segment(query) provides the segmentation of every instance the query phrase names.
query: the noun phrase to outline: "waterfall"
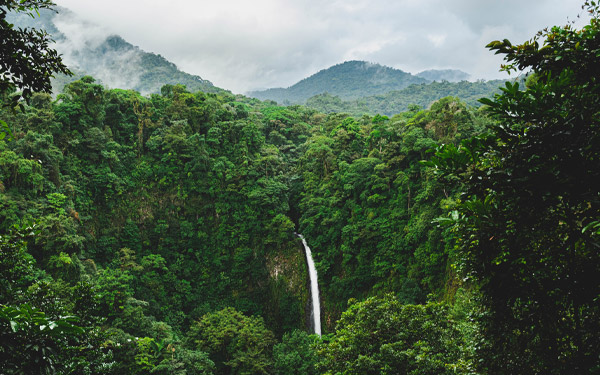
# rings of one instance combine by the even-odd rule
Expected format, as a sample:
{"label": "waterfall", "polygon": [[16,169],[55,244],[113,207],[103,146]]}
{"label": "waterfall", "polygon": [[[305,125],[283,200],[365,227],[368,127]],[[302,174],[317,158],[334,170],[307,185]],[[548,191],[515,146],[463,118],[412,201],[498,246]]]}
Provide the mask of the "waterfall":
{"label": "waterfall", "polygon": [[301,234],[297,234],[302,241],[305,250],[308,267],[311,288],[312,308],[311,318],[312,318],[314,330],[314,333],[321,336],[320,306],[318,283],[317,273],[311,251],[305,239]]}

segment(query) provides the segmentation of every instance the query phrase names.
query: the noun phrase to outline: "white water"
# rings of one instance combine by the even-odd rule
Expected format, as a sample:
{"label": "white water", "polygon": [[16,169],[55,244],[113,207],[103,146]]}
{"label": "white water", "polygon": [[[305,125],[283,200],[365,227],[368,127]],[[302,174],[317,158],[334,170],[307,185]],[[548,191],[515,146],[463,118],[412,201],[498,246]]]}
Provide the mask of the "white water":
{"label": "white water", "polygon": [[302,241],[305,250],[308,267],[310,283],[311,287],[312,307],[313,307],[311,315],[313,322],[314,330],[315,334],[321,335],[320,307],[319,293],[318,284],[317,273],[313,259],[311,251],[304,237],[300,234],[297,235]]}

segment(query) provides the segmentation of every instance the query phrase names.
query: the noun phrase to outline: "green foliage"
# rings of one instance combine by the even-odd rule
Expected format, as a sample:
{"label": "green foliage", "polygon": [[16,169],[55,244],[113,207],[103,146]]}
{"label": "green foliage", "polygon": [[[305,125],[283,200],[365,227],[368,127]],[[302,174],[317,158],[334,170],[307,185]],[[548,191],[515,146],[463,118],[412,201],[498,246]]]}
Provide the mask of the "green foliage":
{"label": "green foliage", "polygon": [[480,349],[482,370],[492,373],[562,374],[568,372],[585,373],[598,371],[599,326],[600,264],[596,234],[588,231],[600,217],[600,204],[597,183],[600,179],[599,158],[598,104],[600,100],[596,70],[597,52],[600,41],[599,8],[594,2],[586,2],[585,7],[592,15],[591,23],[578,31],[570,25],[545,30],[529,42],[514,47],[508,40],[489,43],[489,48],[505,55],[506,70],[531,69],[536,76],[523,91],[519,84],[508,83],[493,100],[481,100],[501,123],[492,127],[490,136],[464,142],[459,148],[446,147],[438,151],[434,164],[445,174],[465,185],[465,193],[447,222],[453,225],[461,267],[465,275],[479,283],[489,314],[483,318],[484,335],[489,342]]}
{"label": "green foliage", "polygon": [[348,298],[361,298],[378,293],[400,292],[404,302],[422,303],[428,293],[442,294],[450,252],[447,240],[448,235],[431,224],[432,219],[442,213],[441,202],[455,196],[457,189],[444,187],[438,183],[427,166],[418,162],[429,157],[428,150],[440,142],[457,143],[463,138],[482,132],[486,123],[491,122],[479,112],[472,110],[456,98],[445,98],[433,104],[430,110],[419,110],[413,106],[411,111],[389,118],[384,116],[366,117],[362,119],[331,117],[331,123],[306,141],[304,154],[300,159],[303,187],[299,204],[300,218],[300,230],[311,245],[317,265],[324,301],[325,322],[330,329],[345,308]]}
{"label": "green foliage", "polygon": [[316,336],[309,336],[306,332],[295,330],[285,334],[282,339],[281,343],[276,344],[273,349],[274,367],[276,375],[316,375],[317,354],[315,349],[316,341]]}
{"label": "green foliage", "polygon": [[[302,105],[285,107],[227,93],[191,76],[206,92],[192,92],[173,81],[148,98],[128,90],[110,90],[88,75],[69,83],[55,102],[48,94],[30,94],[25,81],[0,84],[21,86],[30,101],[20,114],[11,110],[18,98],[3,89],[0,134],[0,373],[196,374],[443,374],[447,373],[544,374],[597,372],[600,326],[598,248],[600,225],[598,108],[597,55],[599,48],[598,6],[590,0],[591,23],[579,31],[570,26],[546,30],[530,41],[514,47],[508,40],[490,43],[489,48],[507,56],[506,70],[532,69],[524,90],[521,82],[506,82],[494,99],[482,99],[483,108],[472,108],[474,96],[489,96],[499,82],[422,83],[389,93],[391,85],[372,83],[374,75],[386,76],[396,86],[406,86],[413,79],[405,73],[353,61],[322,72],[288,89],[289,99],[312,96],[333,82],[334,89],[309,100],[309,104],[328,112],[342,109],[357,116],[319,113]],[[322,340],[297,330],[306,326],[306,268],[296,230],[309,240],[319,273],[325,335]],[[177,70],[160,56],[142,55],[144,80],[155,84]],[[0,31],[10,36],[15,29],[5,21],[5,8],[29,13],[53,5],[47,1],[0,2]],[[108,38],[100,49],[140,52],[119,38]],[[48,37],[34,31],[24,35],[46,44]],[[50,70],[37,75],[45,91]],[[346,102],[341,99],[362,97],[366,91],[378,95]],[[342,69],[347,79],[329,79]],[[426,300],[453,300],[451,306]],[[4,77],[20,76],[10,69]],[[52,52],[45,56],[59,64]]]}
{"label": "green foliage", "polygon": [[15,225],[11,230],[4,234],[0,235],[0,303],[14,302],[17,294],[31,284],[35,278],[34,273],[34,267],[35,261],[31,255],[26,251],[26,238],[35,235],[36,231],[35,227],[31,225],[27,225],[19,226]]}
{"label": "green foliage", "polygon": [[391,295],[380,298],[371,297],[363,302],[353,304],[342,316],[329,342],[324,342],[319,349],[320,360],[318,367],[321,372],[327,374],[440,374],[466,373],[459,363],[461,339],[459,333],[448,318],[447,306],[431,303],[424,305],[404,305]]}
{"label": "green foliage", "polygon": [[274,343],[274,336],[264,325],[263,319],[259,317],[248,317],[230,307],[217,312],[206,314],[191,326],[188,336],[188,340],[197,349],[208,352],[217,367],[218,373],[242,374],[272,374],[272,358],[271,353]]}
{"label": "green foliage", "polygon": [[[189,93],[183,85],[167,85],[158,93],[145,98],[132,91],[106,89],[92,77],[84,76],[68,85],[56,101],[37,93],[23,113],[0,113],[13,131],[11,142],[0,141],[0,228],[7,255],[0,263],[10,286],[2,290],[6,305],[30,304],[51,319],[77,314],[90,333],[81,339],[87,347],[66,364],[75,368],[87,363],[94,371],[112,373],[316,373],[313,338],[296,331],[306,326],[306,264],[295,230],[304,233],[313,248],[321,283],[325,330],[332,331],[349,298],[363,298],[395,291],[402,303],[423,303],[430,292],[439,297],[447,293],[446,283],[453,275],[447,263],[453,254],[448,246],[448,233],[431,224],[444,205],[454,204],[459,188],[445,188],[420,160],[431,157],[426,151],[441,142],[455,144],[482,131],[489,118],[454,98],[445,98],[423,111],[417,105],[398,115],[353,118],[342,114],[325,115],[303,106],[281,107],[226,93]],[[25,242],[4,236],[15,223],[34,218],[40,231]],[[275,337],[284,337],[274,354]],[[456,362],[457,369],[470,361]]]}
{"label": "green foliage", "polygon": [[[47,33],[42,30],[27,28],[23,29],[17,28],[6,20],[7,13],[12,11],[24,13],[34,17],[40,9],[49,9],[56,4],[49,0],[27,0],[23,1],[9,0],[2,0],[0,4],[0,35],[3,41],[0,51],[0,64],[3,68],[0,72],[0,93],[15,89],[21,89],[23,98],[29,100],[33,92],[43,91],[47,92],[51,91],[50,79],[53,73],[71,74],[63,63],[61,58],[55,50],[49,47],[52,41]],[[14,96],[11,101],[12,108],[17,104],[19,96]],[[5,129],[0,129],[0,134],[5,135]]]}
{"label": "green foliage", "polygon": [[42,312],[27,304],[14,307],[0,305],[0,370],[4,374],[53,374],[57,369],[68,367],[70,352],[76,350],[76,345],[80,336],[84,333],[83,329],[73,324],[77,320],[73,317],[65,316],[58,319],[50,319]]}
{"label": "green foliage", "polygon": [[[292,168],[299,154],[298,146],[307,138],[312,111],[268,106],[240,97],[187,92],[183,86],[165,86],[164,96],[142,97],[132,91],[106,90],[90,76],[69,84],[54,104],[38,94],[34,107],[28,107],[25,114],[5,114],[17,130],[16,140],[0,145],[1,216],[0,227],[7,228],[22,217],[37,220],[42,233],[27,246],[37,262],[55,279],[74,280],[89,272],[100,287],[101,300],[113,322],[126,322],[118,316],[126,312],[130,316],[148,315],[166,321],[178,330],[184,329],[194,317],[232,304],[247,313],[263,314],[270,327],[282,335],[281,327],[303,327],[301,272],[286,275],[289,285],[268,277],[267,259],[296,264],[298,248],[289,206]],[[127,307],[128,297],[147,302],[147,306]],[[142,332],[148,324],[132,324],[132,331]],[[272,138],[278,142],[271,144],[266,140]]]}
{"label": "green foliage", "polygon": [[6,122],[0,120],[0,140],[2,140],[6,138],[8,134],[8,139],[12,138],[11,137],[11,131]]}
{"label": "green foliage", "polygon": [[366,114],[373,115],[378,113],[390,116],[409,110],[411,105],[417,105],[423,108],[428,108],[436,101],[448,96],[457,97],[469,105],[477,107],[481,105],[477,100],[483,97],[491,97],[499,91],[499,87],[504,81],[498,80],[470,82],[466,81],[456,82],[449,82],[445,81],[428,83],[414,84],[400,90],[396,89],[393,91],[383,92],[377,95],[364,95],[358,99],[344,100],[330,92],[316,95],[307,99],[305,104],[309,107],[325,113],[341,112],[359,116]]}
{"label": "green foliage", "polygon": [[[215,368],[214,363],[209,359],[207,354],[203,352],[193,351],[182,348],[175,350],[175,348],[171,346],[172,357],[164,359],[157,365],[153,366],[149,372],[141,372],[143,373],[171,375],[171,374],[178,375],[212,375]],[[173,352],[178,353],[173,356]],[[167,347],[167,351],[169,351],[169,347]]]}
{"label": "green foliage", "polygon": [[[0,235],[0,278],[2,285],[0,296],[0,372],[8,374],[32,374],[73,373],[89,368],[93,370],[105,365],[110,359],[99,351],[84,349],[97,347],[101,339],[96,330],[81,327],[98,324],[97,306],[93,288],[90,284],[80,283],[70,286],[60,282],[54,282],[47,277],[45,281],[39,280],[46,275],[37,267],[33,258],[27,251],[27,241],[40,235],[34,226],[25,224],[21,226],[14,226],[8,233]],[[71,257],[63,256],[71,262]]]}

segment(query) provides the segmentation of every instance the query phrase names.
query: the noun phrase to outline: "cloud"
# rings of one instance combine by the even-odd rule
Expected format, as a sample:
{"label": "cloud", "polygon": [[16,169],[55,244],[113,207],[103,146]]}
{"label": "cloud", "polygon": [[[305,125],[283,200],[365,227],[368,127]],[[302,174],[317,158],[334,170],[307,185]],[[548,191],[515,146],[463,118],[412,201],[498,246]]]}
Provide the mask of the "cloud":
{"label": "cloud", "polygon": [[361,59],[416,72],[432,68],[457,68],[481,78],[497,78],[500,58],[487,51],[484,46],[491,40],[505,38],[520,42],[528,39],[545,26],[564,23],[580,14],[581,0],[452,0],[399,0],[392,2],[385,0],[338,0],[326,2],[314,0],[236,0],[210,1],[174,0],[167,2],[152,0],[105,1],[73,0],[57,0],[58,4],[71,9],[89,20],[104,26],[145,50],[161,54],[184,70],[210,80],[216,85],[238,92],[267,87],[288,86],[317,71],[348,59]]}
{"label": "cloud", "polygon": [[56,40],[56,49],[62,54],[64,62],[70,67],[76,70],[85,72],[100,80],[105,85],[112,88],[122,88],[126,89],[136,87],[140,82],[141,73],[137,68],[141,61],[140,51],[133,48],[122,48],[118,50],[113,50],[107,46],[111,32],[107,27],[83,20],[69,12],[61,12],[53,20],[55,26],[61,34]]}

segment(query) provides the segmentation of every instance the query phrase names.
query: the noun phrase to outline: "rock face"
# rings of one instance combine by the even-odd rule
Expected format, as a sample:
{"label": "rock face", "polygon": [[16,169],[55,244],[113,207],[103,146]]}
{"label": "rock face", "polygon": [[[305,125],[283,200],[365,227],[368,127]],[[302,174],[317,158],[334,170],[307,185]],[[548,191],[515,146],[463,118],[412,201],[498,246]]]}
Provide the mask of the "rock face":
{"label": "rock face", "polygon": [[288,328],[303,328],[312,331],[310,316],[310,286],[307,266],[304,253],[304,249],[299,239],[293,243],[295,245],[288,248],[281,248],[274,251],[266,257],[266,264],[269,276],[271,286],[272,296],[271,300],[276,302],[271,307],[272,310],[270,315],[279,317],[281,325]]}

